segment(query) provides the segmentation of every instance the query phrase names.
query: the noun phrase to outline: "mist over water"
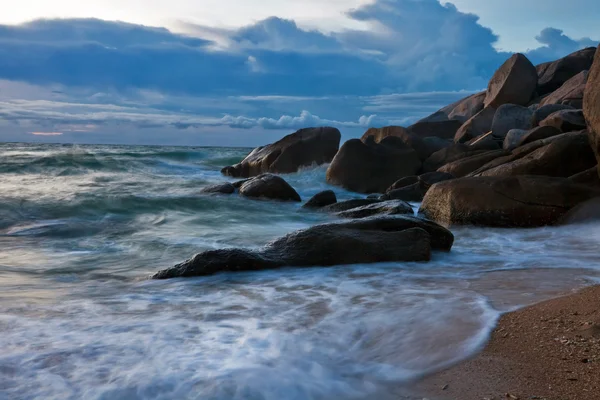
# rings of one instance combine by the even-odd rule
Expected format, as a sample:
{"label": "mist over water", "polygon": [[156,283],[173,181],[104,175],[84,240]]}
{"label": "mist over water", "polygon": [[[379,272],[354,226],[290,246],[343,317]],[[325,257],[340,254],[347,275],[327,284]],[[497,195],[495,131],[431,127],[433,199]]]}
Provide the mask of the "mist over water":
{"label": "mist over water", "polygon": [[[516,230],[461,227],[453,229],[457,239],[451,254],[436,253],[431,263],[397,263],[297,269],[221,275],[188,280],[150,281],[147,276],[207,249],[233,247],[256,248],[288,232],[336,219],[332,216],[301,211],[299,205],[199,194],[203,186],[225,181],[219,169],[243,159],[249,149],[0,144],[0,399],[9,399],[359,399],[398,399],[407,381],[472,354],[482,346],[500,313],[595,282],[600,276],[599,225]],[[329,186],[325,183],[325,166],[285,176],[305,200]],[[355,195],[333,187],[341,200]]]}

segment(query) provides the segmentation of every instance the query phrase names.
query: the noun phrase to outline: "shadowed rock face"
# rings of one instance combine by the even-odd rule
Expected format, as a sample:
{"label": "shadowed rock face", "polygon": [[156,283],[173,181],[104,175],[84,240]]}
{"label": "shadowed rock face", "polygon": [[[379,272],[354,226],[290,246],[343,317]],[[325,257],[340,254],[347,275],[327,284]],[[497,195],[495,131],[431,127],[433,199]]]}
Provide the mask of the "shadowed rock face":
{"label": "shadowed rock face", "polygon": [[544,146],[537,149],[521,158],[498,166],[481,173],[481,176],[504,176],[527,175],[539,175],[561,177],[568,177],[590,168],[596,164],[595,158],[589,144],[586,132],[579,132],[566,135]]}
{"label": "shadowed rock face", "polygon": [[223,168],[222,174],[234,177],[251,177],[266,173],[293,173],[303,166],[318,165],[330,162],[338,151],[341,138],[341,134],[338,129],[329,127],[302,129],[285,137],[277,142],[263,147],[259,147],[252,151],[241,163]]}
{"label": "shadowed rock face", "polygon": [[432,248],[447,251],[452,247],[454,237],[448,230],[432,222],[412,217],[388,217],[386,218],[371,218],[352,222],[320,225],[292,233],[270,243],[259,251],[253,251],[241,249],[229,249],[208,251],[197,255],[191,259],[154,275],[153,279],[162,279],[210,275],[222,272],[253,271],[278,268],[288,266],[297,267],[326,266],[400,261],[429,261]]}
{"label": "shadowed rock face", "polygon": [[315,195],[308,201],[303,206],[303,208],[308,209],[317,209],[337,203],[337,198],[334,192],[330,190],[326,190],[328,191],[323,191]]}
{"label": "shadowed rock face", "polygon": [[570,132],[575,131],[582,130],[586,128],[586,122],[582,110],[561,110],[552,114],[542,121],[540,122],[540,126],[551,126],[556,128],[563,132]]}
{"label": "shadowed rock face", "polygon": [[539,76],[538,85],[538,91],[539,95],[544,95],[552,92],[560,88],[563,84],[576,75],[585,70],[589,70],[592,64],[596,51],[596,47],[590,47],[573,53],[565,57],[555,61],[541,64],[536,67]]}
{"label": "shadowed rock face", "polygon": [[552,224],[576,205],[600,195],[600,190],[576,184],[565,178],[534,176],[513,176],[509,177],[472,177],[443,182],[433,186],[426,195],[420,211],[429,218],[444,225],[459,224],[504,227],[538,227]]}
{"label": "shadowed rock face", "polygon": [[264,174],[249,180],[242,185],[239,190],[240,195],[251,198],[256,198],[269,199],[283,201],[301,201],[299,194],[282,178],[278,176],[270,174]]}
{"label": "shadowed rock face", "polygon": [[497,108],[504,104],[527,105],[533,96],[537,86],[538,80],[538,75],[536,69],[524,55],[520,54],[513,54],[495,73],[489,83],[484,104],[492,107]]}
{"label": "shadowed rock face", "polygon": [[[584,99],[584,113],[588,128],[590,143],[595,153],[597,160],[600,161],[600,52],[596,52],[596,54],[589,75],[585,90]],[[600,163],[599,165],[599,175],[600,173]]]}
{"label": "shadowed rock face", "polygon": [[218,184],[205,187],[201,189],[201,193],[208,194],[232,194],[235,192],[236,188],[233,184],[229,183],[224,183],[222,184]]}
{"label": "shadowed rock face", "polygon": [[566,82],[558,89],[543,99],[540,104],[541,106],[549,104],[563,104],[564,102],[575,101],[581,102],[582,101],[586,84],[589,74],[587,70],[581,72],[570,79]]}
{"label": "shadowed rock face", "polygon": [[537,127],[541,121],[542,121],[555,112],[562,110],[569,109],[573,110],[574,108],[568,105],[556,104],[548,104],[543,106],[542,106],[535,111],[532,117],[532,126]]}
{"label": "shadowed rock face", "polygon": [[421,167],[421,162],[417,153],[406,145],[399,137],[387,137],[378,144],[373,141],[366,144],[357,139],[346,141],[329,166],[327,173],[327,181],[331,184],[341,186],[349,190],[361,193],[382,193],[393,183],[403,177],[415,175]]}
{"label": "shadowed rock face", "polygon": [[391,200],[387,201],[384,201],[360,207],[337,213],[338,216],[344,218],[365,218],[377,215],[388,215],[409,214],[413,214],[413,210],[409,203],[399,200]]}

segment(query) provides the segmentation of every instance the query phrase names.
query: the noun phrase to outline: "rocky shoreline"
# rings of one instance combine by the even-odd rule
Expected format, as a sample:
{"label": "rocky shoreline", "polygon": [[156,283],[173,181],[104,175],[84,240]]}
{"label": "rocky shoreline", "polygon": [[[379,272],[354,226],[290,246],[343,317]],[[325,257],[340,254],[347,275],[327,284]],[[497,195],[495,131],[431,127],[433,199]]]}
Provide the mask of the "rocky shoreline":
{"label": "rocky shoreline", "polygon": [[[204,188],[201,192],[206,195],[237,195],[256,200],[302,202],[301,195],[278,174],[293,173],[304,167],[329,163],[326,177],[329,184],[367,196],[339,203],[333,191],[322,192],[307,201],[301,209],[307,212],[327,212],[341,219],[370,220],[365,222],[328,224],[293,233],[268,244],[262,250],[229,249],[205,252],[183,263],[157,273],[155,279],[204,275],[228,271],[271,269],[286,266],[322,266],[389,261],[428,261],[439,231],[451,236],[447,228],[456,225],[529,228],[599,219],[600,178],[598,174],[598,159],[600,151],[600,57],[594,48],[587,48],[550,63],[535,66],[522,54],[514,54],[494,73],[486,91],[477,93],[446,107],[408,127],[394,126],[369,129],[361,139],[347,140],[340,148],[341,132],[331,127],[304,128],[274,143],[255,149],[240,163],[221,169],[225,176],[245,179]],[[408,202],[422,202],[420,210],[414,210]]]}

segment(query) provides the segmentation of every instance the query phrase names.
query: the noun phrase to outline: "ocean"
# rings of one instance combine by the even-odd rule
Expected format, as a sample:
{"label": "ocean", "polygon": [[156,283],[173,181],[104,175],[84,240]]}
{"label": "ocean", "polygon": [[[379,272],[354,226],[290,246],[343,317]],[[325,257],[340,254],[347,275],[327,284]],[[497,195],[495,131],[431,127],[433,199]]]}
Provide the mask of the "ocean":
{"label": "ocean", "polygon": [[[0,399],[242,399],[246,400],[315,399],[399,399],[409,381],[470,356],[482,347],[501,313],[600,281],[600,230],[596,224],[526,229],[453,228],[456,239],[452,253],[435,253],[430,263],[395,263],[278,270],[166,281],[149,281],[148,276],[205,250],[230,247],[256,248],[291,231],[334,220],[334,216],[301,210],[299,204],[259,201],[233,196],[210,196],[199,193],[204,186],[230,180],[219,173],[222,167],[240,161],[251,149],[231,148],[1,144],[0,149]],[[326,184],[324,165],[284,176],[304,199],[331,187],[341,200],[360,196]]]}

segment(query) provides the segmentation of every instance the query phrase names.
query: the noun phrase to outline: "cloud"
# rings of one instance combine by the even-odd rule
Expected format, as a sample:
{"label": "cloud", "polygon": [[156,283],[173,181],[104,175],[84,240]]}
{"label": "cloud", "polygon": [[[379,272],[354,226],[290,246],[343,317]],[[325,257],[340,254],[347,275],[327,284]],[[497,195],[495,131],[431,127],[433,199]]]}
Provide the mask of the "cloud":
{"label": "cloud", "polygon": [[598,41],[593,40],[589,38],[573,39],[565,35],[562,30],[548,27],[543,30],[535,39],[543,46],[528,51],[528,56],[532,58],[533,60],[542,62],[562,57],[567,54],[586,47],[594,47],[598,45]]}
{"label": "cloud", "polygon": [[32,135],[41,136],[60,136],[64,134],[61,132],[31,132]]}
{"label": "cloud", "polygon": [[[510,55],[495,48],[497,37],[492,30],[482,25],[476,15],[462,12],[451,4],[442,4],[437,0],[376,0],[347,12],[347,17],[362,29],[347,29],[327,33],[301,28],[295,21],[273,17],[237,29],[225,29],[187,24],[187,32],[194,32],[195,36],[174,33],[166,29],[92,19],[39,20],[16,26],[0,26],[0,117],[8,124],[35,132],[54,132],[92,134],[109,126],[143,131],[167,129],[171,132],[203,128],[245,130],[291,130],[313,125],[331,125],[355,131],[384,124],[408,124],[478,90],[482,90],[497,67]],[[536,38],[541,46],[526,53],[535,64],[552,60],[597,42],[590,38],[572,39],[556,28],[546,28]]]}

